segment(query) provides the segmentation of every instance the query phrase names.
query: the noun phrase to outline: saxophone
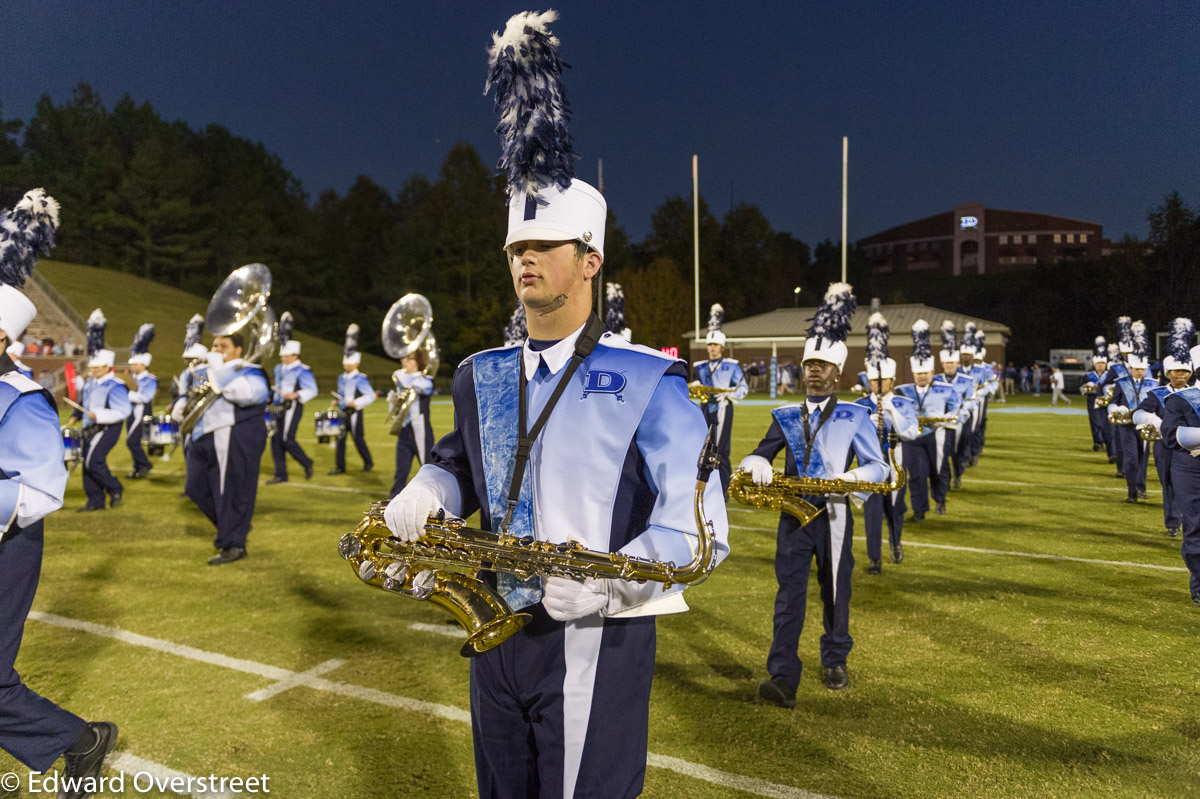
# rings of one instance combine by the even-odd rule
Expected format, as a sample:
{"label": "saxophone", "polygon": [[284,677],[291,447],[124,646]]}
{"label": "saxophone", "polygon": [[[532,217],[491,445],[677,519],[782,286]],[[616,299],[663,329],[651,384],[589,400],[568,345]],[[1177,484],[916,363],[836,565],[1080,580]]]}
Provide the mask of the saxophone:
{"label": "saxophone", "polygon": [[921,427],[950,427],[957,424],[958,418],[956,414],[952,414],[941,416],[928,416],[918,417],[918,422]]}
{"label": "saxophone", "polygon": [[1112,402],[1115,384],[1109,384],[1106,388],[1104,394],[1097,397],[1094,403],[1096,407],[1106,407]]}
{"label": "saxophone", "polygon": [[732,476],[729,488],[729,495],[740,503],[756,508],[784,512],[796,518],[803,527],[824,511],[803,498],[807,495],[847,494],[859,492],[884,494],[902,489],[907,483],[907,472],[896,463],[893,447],[889,453],[894,477],[893,481],[877,482],[790,476],[776,471],[771,483],[765,486],[756,485],[749,472],[739,469]]}
{"label": "saxophone", "polygon": [[699,539],[692,561],[681,566],[613,552],[589,550],[576,541],[557,543],[467,527],[463,519],[447,518],[443,512],[428,517],[422,538],[409,543],[392,536],[383,519],[386,502],[373,502],[355,530],[343,536],[338,546],[341,556],[349,562],[362,582],[389,592],[430,603],[448,612],[469,635],[459,654],[470,658],[496,647],[520,630],[532,616],[527,613],[515,613],[501,596],[478,577],[458,569],[504,571],[523,579],[536,575],[572,578],[612,578],[644,583],[648,581],[662,583],[664,590],[674,584],[697,584],[706,579],[715,566],[715,532],[703,508],[703,495],[709,476],[719,463],[713,426],[699,461],[694,497],[694,517]]}
{"label": "saxophone", "polygon": [[1148,423],[1137,425],[1136,429],[1141,440],[1150,442],[1161,441],[1162,439],[1161,431]]}
{"label": "saxophone", "polygon": [[713,399],[731,395],[735,393],[737,389],[736,387],[717,387],[705,385],[697,381],[689,384],[689,398],[695,400],[701,400],[706,403],[713,401]]}

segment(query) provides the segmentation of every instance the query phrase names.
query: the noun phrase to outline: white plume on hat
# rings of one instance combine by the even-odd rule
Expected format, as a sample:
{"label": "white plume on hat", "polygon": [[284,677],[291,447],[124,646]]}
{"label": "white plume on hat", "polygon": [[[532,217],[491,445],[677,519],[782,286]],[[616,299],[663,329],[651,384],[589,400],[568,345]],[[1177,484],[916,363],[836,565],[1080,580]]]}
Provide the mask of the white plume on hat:
{"label": "white plume on hat", "polygon": [[910,367],[913,373],[932,372],[934,368],[934,360],[932,356],[930,338],[930,330],[928,322],[923,319],[919,319],[912,326],[911,331],[913,342],[912,354],[910,358]]}

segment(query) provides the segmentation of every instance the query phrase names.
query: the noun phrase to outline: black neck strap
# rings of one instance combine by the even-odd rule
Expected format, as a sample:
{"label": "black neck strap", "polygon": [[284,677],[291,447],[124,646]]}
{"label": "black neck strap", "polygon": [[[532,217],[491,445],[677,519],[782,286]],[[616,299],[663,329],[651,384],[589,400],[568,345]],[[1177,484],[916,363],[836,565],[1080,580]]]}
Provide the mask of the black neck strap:
{"label": "black neck strap", "polygon": [[507,532],[519,499],[521,486],[533,443],[541,431],[576,370],[592,352],[605,331],[604,325],[595,314],[590,314],[587,322],[576,340],[573,354],[546,405],[531,430],[527,430],[527,380],[523,355],[518,361],[519,372],[518,421],[518,439],[512,477],[506,503],[506,512],[500,528],[501,532]]}
{"label": "black neck strap", "polygon": [[807,407],[802,415],[806,443],[800,477],[806,476],[811,452],[815,443],[814,438],[820,430],[832,415],[837,404],[837,398],[831,395],[826,401],[826,405],[821,411],[816,429],[812,431]]}

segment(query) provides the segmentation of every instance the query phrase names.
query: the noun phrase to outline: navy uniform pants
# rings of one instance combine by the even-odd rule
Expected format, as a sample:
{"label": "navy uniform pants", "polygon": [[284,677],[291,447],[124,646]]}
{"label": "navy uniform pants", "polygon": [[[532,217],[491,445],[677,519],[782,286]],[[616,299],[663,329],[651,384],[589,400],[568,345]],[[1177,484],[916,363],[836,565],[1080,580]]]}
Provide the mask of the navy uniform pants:
{"label": "navy uniform pants", "polygon": [[303,403],[294,400],[287,403],[283,418],[276,421],[277,426],[275,434],[271,438],[271,450],[274,467],[274,476],[284,480],[288,478],[286,457],[289,453],[303,469],[308,470],[314,462],[305,452],[296,439],[298,428],[303,417]]}
{"label": "navy uniform pants", "polygon": [[953,463],[955,474],[961,477],[967,468],[970,458],[971,444],[974,433],[973,418],[971,414],[966,414],[966,418],[957,432]]}
{"label": "navy uniform pants", "polygon": [[1171,451],[1171,467],[1170,471],[1182,523],[1181,527],[1182,539],[1181,552],[1184,562],[1190,573],[1189,586],[1192,599],[1200,598],[1200,459],[1192,457],[1187,451]]}
{"label": "navy uniform pants", "polygon": [[143,422],[146,407],[135,404],[132,415],[126,419],[127,429],[126,444],[131,454],[134,471],[146,472],[151,469],[152,465],[143,448],[142,442],[144,431],[146,426]]}
{"label": "navy uniform pants", "polygon": [[1164,525],[1168,529],[1178,529],[1181,525],[1181,518],[1173,484],[1171,478],[1172,454],[1161,441],[1155,441],[1153,445],[1153,457],[1163,496]]}
{"label": "navy uniform pants", "polygon": [[1125,425],[1117,425],[1110,422],[1109,427],[1110,434],[1113,446],[1113,454],[1116,458],[1117,471],[1124,475],[1124,452],[1123,452],[1125,440],[1121,432]]}
{"label": "navy uniform pants", "polygon": [[89,507],[103,508],[105,504],[105,493],[112,497],[122,493],[122,484],[111,472],[106,461],[108,454],[118,442],[122,428],[120,423],[98,426],[97,431],[84,446],[83,468],[83,486]]}
{"label": "navy uniform pants", "polygon": [[187,453],[188,464],[185,491],[217,529],[214,545],[219,549],[234,547],[245,548],[255,506],[260,462],[266,439],[266,429],[260,417],[206,434],[191,443]]}
{"label": "navy uniform pants", "polygon": [[829,500],[825,511],[802,528],[796,519],[785,514],[781,515],[777,536],[775,567],[778,588],[774,606],[773,637],[767,661],[767,672],[794,688],[799,684],[802,668],[798,646],[805,619],[808,582],[812,562],[815,557],[823,610],[824,633],[820,640],[821,663],[827,667],[844,665],[853,644],[849,631],[848,617],[854,561],[851,547],[853,523],[847,500]]}
{"label": "navy uniform pants", "polygon": [[976,458],[982,451],[985,441],[988,401],[986,397],[980,401],[980,409],[978,419],[973,431],[971,455]]}
{"label": "navy uniform pants", "polygon": [[45,772],[84,730],[85,721],[36,693],[23,683],[14,668],[25,625],[38,585],[43,547],[43,525],[40,521],[26,528],[10,530],[0,545],[0,641],[0,747],[29,768]]}
{"label": "navy uniform pants", "polygon": [[642,793],[646,763],[650,696],[656,647],[655,618],[605,619],[595,616],[566,623],[553,621],[539,604],[523,609],[534,617],[523,629],[506,642],[470,661],[470,707],[478,788],[481,799],[631,799]]}
{"label": "navy uniform pants", "polygon": [[717,441],[719,462],[718,469],[723,490],[727,496],[732,473],[731,460],[731,436],[734,412],[733,404],[730,402],[722,403],[713,402],[702,405],[705,417],[705,421],[708,426],[718,425],[719,432]]}
{"label": "navy uniform pants", "polygon": [[363,411],[358,411],[347,416],[347,435],[336,438],[335,451],[335,463],[337,468],[344,470],[346,467],[345,463],[346,443],[347,438],[352,438],[359,454],[363,461],[364,469],[373,469],[373,460],[365,440],[365,434],[363,422]]}
{"label": "navy uniform pants", "polygon": [[[1097,416],[1100,417],[1100,422],[1106,453],[1109,457],[1116,457],[1116,436],[1112,425],[1108,421],[1105,407],[1097,407]],[[1119,463],[1119,457],[1117,462]]]}
{"label": "navy uniform pants", "polygon": [[1121,468],[1127,484],[1129,498],[1136,498],[1138,491],[1145,492],[1149,449],[1146,442],[1139,437],[1133,424],[1129,424],[1115,425],[1116,431],[1121,440]]}
{"label": "navy uniform pants", "polygon": [[945,503],[949,483],[949,465],[945,450],[947,434],[953,437],[953,430],[938,429],[911,441],[901,442],[904,467],[909,471],[908,485],[913,512],[922,515],[930,511],[929,494],[931,488],[935,503]]}
{"label": "navy uniform pants", "polygon": [[434,445],[434,438],[431,426],[427,421],[424,426],[422,442],[418,442],[412,424],[406,424],[401,430],[397,437],[395,452],[395,474],[390,496],[395,497],[406,486],[409,473],[414,459],[422,466]]}
{"label": "navy uniform pants", "polygon": [[1086,395],[1089,424],[1093,445],[1097,445],[1106,444],[1105,436],[1104,423],[1106,416],[1104,407],[1097,407],[1095,403],[1096,399],[1096,395]]}

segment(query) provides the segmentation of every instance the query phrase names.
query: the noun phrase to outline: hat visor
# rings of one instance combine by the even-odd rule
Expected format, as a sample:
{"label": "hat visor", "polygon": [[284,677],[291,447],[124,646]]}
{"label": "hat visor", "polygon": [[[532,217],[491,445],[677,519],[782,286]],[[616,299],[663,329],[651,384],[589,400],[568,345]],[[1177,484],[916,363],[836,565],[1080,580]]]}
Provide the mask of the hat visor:
{"label": "hat visor", "polygon": [[559,225],[551,221],[539,220],[536,224],[518,226],[508,232],[504,247],[506,249],[515,243],[527,241],[558,241],[563,242],[581,240],[580,233],[566,225]]}

